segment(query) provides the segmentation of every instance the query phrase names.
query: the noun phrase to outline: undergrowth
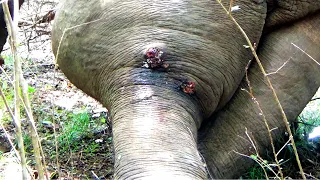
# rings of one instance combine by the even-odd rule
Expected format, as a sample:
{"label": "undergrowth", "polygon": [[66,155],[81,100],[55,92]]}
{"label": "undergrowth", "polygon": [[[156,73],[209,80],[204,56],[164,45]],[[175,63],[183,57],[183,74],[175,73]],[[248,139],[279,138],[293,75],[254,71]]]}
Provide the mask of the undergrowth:
{"label": "undergrowth", "polygon": [[[291,125],[291,129],[294,135],[294,140],[295,140],[297,149],[300,157],[301,163],[307,178],[310,179],[320,178],[320,137],[313,139],[308,138],[313,129],[320,126],[320,99],[318,100],[310,101],[309,103],[296,120]],[[290,143],[288,143],[279,154],[278,157],[281,161],[280,164],[283,172],[286,178],[299,178],[299,169],[295,160],[294,152]],[[260,165],[256,164],[246,173],[239,179],[264,179],[266,178],[263,170]],[[272,162],[274,161],[272,152],[267,152],[265,159],[266,165],[272,168],[277,173],[276,169],[277,170]],[[285,144],[288,139],[278,139],[279,143],[276,144],[277,149],[279,149]],[[275,177],[271,171],[266,168],[267,173],[269,178]],[[320,92],[319,90],[315,97],[320,96]]]}

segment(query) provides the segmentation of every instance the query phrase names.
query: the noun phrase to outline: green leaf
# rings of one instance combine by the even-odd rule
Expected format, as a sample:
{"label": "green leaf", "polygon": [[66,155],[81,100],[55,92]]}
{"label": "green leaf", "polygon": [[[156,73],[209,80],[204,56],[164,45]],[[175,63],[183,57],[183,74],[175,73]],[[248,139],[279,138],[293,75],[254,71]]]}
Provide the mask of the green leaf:
{"label": "green leaf", "polygon": [[257,160],[257,156],[253,154],[249,156],[251,157],[251,158],[255,160]]}
{"label": "green leaf", "polygon": [[268,164],[268,161],[267,160],[263,160],[263,162],[264,164]]}
{"label": "green leaf", "polygon": [[102,123],[106,123],[106,120],[107,119],[103,118],[99,121]]}
{"label": "green leaf", "polygon": [[33,86],[28,86],[28,93],[34,93],[36,91],[35,88],[31,87]]}

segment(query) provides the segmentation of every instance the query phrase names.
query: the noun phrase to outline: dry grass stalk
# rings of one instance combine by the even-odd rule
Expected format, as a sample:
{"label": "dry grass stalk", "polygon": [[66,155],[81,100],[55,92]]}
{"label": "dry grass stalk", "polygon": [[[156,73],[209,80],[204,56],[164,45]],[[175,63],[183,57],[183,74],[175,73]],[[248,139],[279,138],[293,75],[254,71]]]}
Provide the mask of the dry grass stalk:
{"label": "dry grass stalk", "polygon": [[[36,138],[38,141],[41,153],[41,155],[43,162],[44,170],[47,177],[46,166],[45,157],[43,152],[37,131],[35,131]],[[32,113],[30,104],[28,109],[24,102],[25,102],[19,94],[19,98],[22,103],[23,107],[26,109],[26,114],[28,119],[33,119]],[[4,69],[0,66],[0,69],[4,74],[7,79],[7,80],[10,84],[14,86],[14,82],[11,80],[9,76]],[[15,118],[12,112],[8,105],[7,107],[7,102],[5,98],[4,94],[3,94],[3,98],[6,105],[8,111],[11,116],[12,120],[13,119]],[[20,79],[20,80],[25,88],[21,91],[26,91],[23,93],[27,94],[27,84],[26,84],[24,79]],[[33,122],[32,125],[28,127],[30,128],[31,127],[33,129],[28,129],[31,131],[36,129],[34,122],[34,120],[31,121]],[[0,89],[2,93],[3,93],[2,90]],[[48,176],[47,179],[49,179]],[[19,160],[20,162],[20,157]],[[22,77],[22,74],[21,75]],[[32,139],[33,141],[33,138]],[[29,172],[29,169],[28,170]]]}
{"label": "dry grass stalk", "polygon": [[[21,164],[21,159],[19,153],[16,149],[13,142],[11,140],[9,134],[6,130],[2,123],[0,123],[0,125],[4,132],[6,137],[7,137],[7,139],[17,158],[18,162],[20,162]],[[7,101],[5,96],[1,88],[0,89],[0,94],[6,107],[8,112],[9,112],[10,115],[13,120],[13,122],[16,122],[14,114],[10,108]],[[32,177],[32,174],[30,169],[28,167],[27,170],[29,174],[30,177]],[[2,67],[1,69],[3,70]]]}
{"label": "dry grass stalk", "polygon": [[282,106],[277,96],[275,89],[274,89],[272,84],[259,58],[256,53],[255,49],[252,45],[252,43],[245,32],[242,28],[237,22],[232,15],[231,12],[226,9],[222,3],[221,0],[217,0],[218,4],[219,3],[226,13],[234,23],[241,32],[244,38],[245,38],[252,53],[255,58],[257,63],[267,82],[268,87],[271,89],[273,96],[277,104],[280,111],[287,131],[288,131],[289,137],[291,141],[294,152],[296,159],[300,172],[301,175],[303,179],[306,179],[299,157],[293,136],[291,130],[289,126],[289,122],[284,111]]}
{"label": "dry grass stalk", "polygon": [[291,44],[305,54],[318,65],[320,66],[320,63],[307,53],[305,52],[307,51],[305,51],[298,46],[293,43],[291,43]]}
{"label": "dry grass stalk", "polygon": [[[15,102],[15,112],[13,120],[14,120],[15,124],[18,143],[19,144],[21,164],[22,168],[22,179],[27,179],[28,178],[26,161],[23,141],[21,125],[20,114],[20,103],[22,102],[24,104],[28,119],[34,149],[34,153],[36,162],[36,167],[38,171],[39,177],[40,180],[44,179],[43,167],[41,159],[39,142],[39,138],[35,127],[31,109],[30,102],[28,98],[27,88],[27,84],[25,84],[22,73],[21,64],[20,60],[17,55],[17,37],[16,39],[18,23],[17,18],[18,20],[19,0],[14,0],[14,16],[16,20],[12,21],[9,10],[7,2],[3,3],[2,5],[5,17],[6,24],[8,32],[10,36],[10,45],[14,60],[14,80]],[[19,92],[21,87],[23,100],[21,100]]]}
{"label": "dry grass stalk", "polygon": [[[4,126],[0,120],[0,125],[3,130],[5,135],[6,135],[7,139],[9,142],[11,146],[11,147],[14,151],[16,156],[19,160],[20,162],[20,158],[19,153],[15,148],[14,144],[11,140],[9,134],[6,130]],[[0,89],[0,94],[7,109],[7,110],[9,113],[11,117],[14,121],[15,122],[14,118],[15,120],[15,118],[13,113],[9,106],[5,96],[1,88]]]}
{"label": "dry grass stalk", "polygon": [[10,35],[10,43],[12,51],[13,57],[15,59],[14,64],[14,77],[15,105],[14,103],[15,109],[14,116],[15,118],[13,119],[15,124],[17,140],[19,148],[20,158],[22,169],[22,176],[23,180],[25,180],[28,178],[26,160],[23,141],[21,126],[20,113],[20,107],[19,90],[19,74],[20,74],[19,70],[21,69],[20,64],[20,63],[17,57],[16,44],[15,40],[16,38],[15,28],[13,27],[13,23],[11,18],[9,9],[8,4],[9,3],[3,1],[2,6],[4,13],[8,32]]}
{"label": "dry grass stalk", "polygon": [[270,142],[274,156],[275,161],[277,165],[280,175],[281,179],[285,178],[283,176],[283,174],[280,165],[279,161],[278,160],[275,148],[273,141],[273,138],[271,132],[273,130],[271,130],[267,121],[264,113],[261,107],[259,102],[256,99],[253,93],[253,90],[248,76],[248,72],[249,66],[251,62],[251,60],[250,60],[246,67],[246,72],[245,76],[246,80],[249,90],[250,91],[244,90],[246,91],[257,106],[261,116],[267,129],[268,134],[270,139]]}

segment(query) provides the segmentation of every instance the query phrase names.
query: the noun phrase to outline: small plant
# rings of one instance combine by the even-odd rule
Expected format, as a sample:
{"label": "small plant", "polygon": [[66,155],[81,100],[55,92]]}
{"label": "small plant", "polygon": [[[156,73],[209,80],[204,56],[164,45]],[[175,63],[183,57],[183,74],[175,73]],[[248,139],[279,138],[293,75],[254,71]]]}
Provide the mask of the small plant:
{"label": "small plant", "polygon": [[92,142],[86,146],[83,150],[84,153],[88,153],[90,156],[94,156],[94,153],[98,151],[100,146],[101,145],[95,142]]}
{"label": "small plant", "polygon": [[14,63],[14,60],[12,55],[10,54],[8,55],[2,55],[2,56],[5,60],[5,65],[11,67],[13,67]]}
{"label": "small plant", "polygon": [[33,153],[32,142],[30,135],[26,133],[23,133],[23,139],[25,151],[29,153]]}
{"label": "small plant", "polygon": [[[7,102],[9,106],[10,107],[12,108],[13,107],[14,95],[14,90],[13,92],[12,87],[7,81],[3,81],[1,78],[0,81],[1,82],[0,87],[3,92]],[[11,122],[11,118],[9,114],[10,113],[5,113],[7,109],[6,108],[4,101],[0,100],[0,109],[4,112],[2,118],[0,118],[0,121],[5,124]]]}
{"label": "small plant", "polygon": [[105,121],[105,118],[101,118],[100,120],[93,120],[87,112],[82,112],[84,113],[74,114],[69,114],[67,115],[65,121],[64,119],[65,124],[63,125],[63,129],[58,138],[59,146],[62,152],[68,152],[66,151],[72,149],[72,151],[76,151],[82,148],[84,152],[91,153],[95,152],[99,145],[100,144],[98,144],[94,142],[91,143],[85,142],[85,139],[90,139],[94,136],[93,132],[97,130]]}
{"label": "small plant", "polygon": [[255,164],[254,166],[250,168],[247,174],[246,174],[242,177],[239,179],[264,179],[266,178],[263,170],[259,165]]}
{"label": "small plant", "polygon": [[61,134],[58,138],[59,145],[62,149],[62,152],[70,147],[68,146],[76,148],[81,142],[81,140],[80,142],[81,137],[90,132],[89,123],[90,125],[90,118],[88,114],[86,113],[81,113],[75,115],[69,114],[69,119],[70,117],[71,121],[66,123]]}

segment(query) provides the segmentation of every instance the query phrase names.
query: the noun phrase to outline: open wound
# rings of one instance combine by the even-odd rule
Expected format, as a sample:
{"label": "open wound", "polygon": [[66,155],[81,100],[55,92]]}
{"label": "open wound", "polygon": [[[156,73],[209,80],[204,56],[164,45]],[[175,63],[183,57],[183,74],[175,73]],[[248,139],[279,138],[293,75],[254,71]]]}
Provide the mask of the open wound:
{"label": "open wound", "polygon": [[144,56],[145,60],[143,66],[141,67],[145,67],[150,69],[163,68],[168,68],[169,65],[165,63],[164,64],[163,54],[163,50],[162,52],[159,48],[153,47],[148,49]]}

